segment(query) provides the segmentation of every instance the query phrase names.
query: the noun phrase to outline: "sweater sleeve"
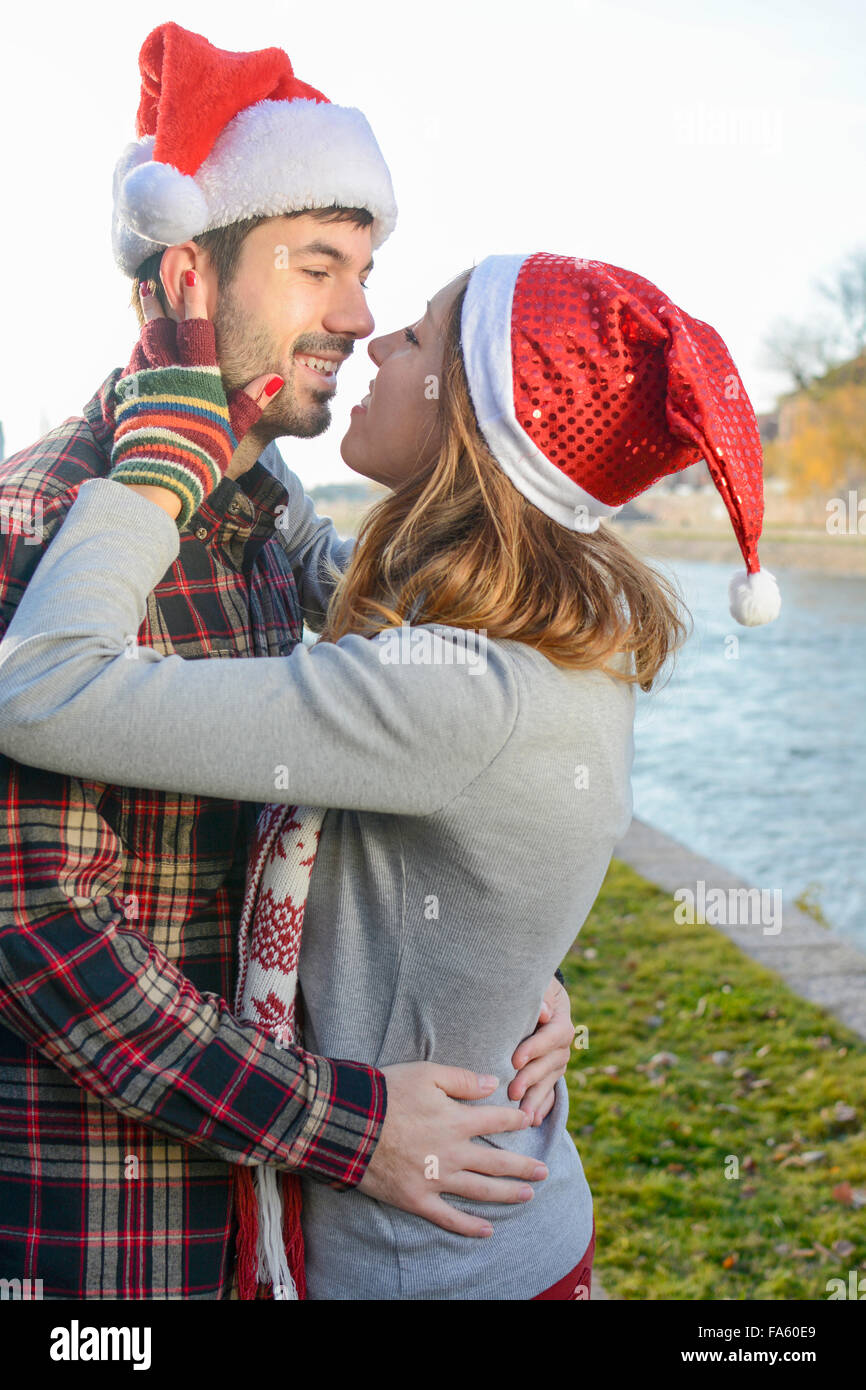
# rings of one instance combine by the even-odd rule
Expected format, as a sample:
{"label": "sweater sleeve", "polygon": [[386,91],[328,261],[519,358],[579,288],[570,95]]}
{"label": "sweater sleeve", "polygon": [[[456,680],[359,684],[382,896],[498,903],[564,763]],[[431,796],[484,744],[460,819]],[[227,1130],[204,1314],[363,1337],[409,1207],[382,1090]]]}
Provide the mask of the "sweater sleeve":
{"label": "sweater sleeve", "polygon": [[[510,737],[517,715],[517,682],[503,647],[452,629],[424,626],[381,633],[371,640],[354,635],[310,648],[298,645],[288,657],[193,661],[161,654],[136,642],[148,594],[176,558],[179,542],[176,525],[153,503],[108,478],[84,483],[69,515],[35,571],[0,648],[0,751],[29,765],[105,782],[230,799],[426,815],[448,803],[490,764]],[[214,729],[218,730],[222,757],[213,759]]]}

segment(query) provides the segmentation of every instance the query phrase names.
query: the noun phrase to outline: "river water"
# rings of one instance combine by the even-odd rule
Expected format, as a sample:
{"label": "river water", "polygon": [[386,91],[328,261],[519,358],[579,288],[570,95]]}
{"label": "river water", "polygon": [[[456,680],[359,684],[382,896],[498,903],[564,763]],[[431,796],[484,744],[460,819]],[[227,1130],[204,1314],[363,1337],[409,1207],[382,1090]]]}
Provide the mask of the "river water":
{"label": "river water", "polygon": [[679,656],[667,687],[637,698],[634,781],[635,814],[760,888],[780,888],[786,902],[807,891],[839,934],[866,948],[866,579],[775,570],[784,602],[777,622],[753,629],[740,627],[728,612],[727,586],[731,570],[721,565],[675,561],[662,565],[675,575],[694,620],[694,632]]}

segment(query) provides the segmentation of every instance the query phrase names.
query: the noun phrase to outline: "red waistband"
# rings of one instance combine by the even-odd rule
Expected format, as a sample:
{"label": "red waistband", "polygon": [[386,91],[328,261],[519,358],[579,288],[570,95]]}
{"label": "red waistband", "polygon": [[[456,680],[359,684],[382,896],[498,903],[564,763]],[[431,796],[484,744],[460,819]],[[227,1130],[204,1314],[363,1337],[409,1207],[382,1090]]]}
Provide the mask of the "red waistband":
{"label": "red waistband", "polygon": [[581,1259],[574,1269],[552,1286],[535,1296],[532,1301],[545,1300],[574,1300],[581,1301],[589,1299],[591,1290],[591,1273],[594,1255],[595,1241],[595,1226],[593,1218],[592,1237]]}

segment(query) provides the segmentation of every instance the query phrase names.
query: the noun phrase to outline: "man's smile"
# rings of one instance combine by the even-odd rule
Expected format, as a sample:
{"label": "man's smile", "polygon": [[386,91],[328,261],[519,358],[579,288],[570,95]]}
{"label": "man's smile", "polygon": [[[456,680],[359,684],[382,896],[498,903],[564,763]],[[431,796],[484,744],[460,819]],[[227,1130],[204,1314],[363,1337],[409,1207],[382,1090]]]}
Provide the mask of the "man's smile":
{"label": "man's smile", "polygon": [[301,368],[304,375],[311,381],[315,379],[317,386],[329,386],[336,387],[336,378],[339,368],[346,359],[346,354],[328,353],[319,353],[315,354],[298,352],[294,356],[295,363]]}

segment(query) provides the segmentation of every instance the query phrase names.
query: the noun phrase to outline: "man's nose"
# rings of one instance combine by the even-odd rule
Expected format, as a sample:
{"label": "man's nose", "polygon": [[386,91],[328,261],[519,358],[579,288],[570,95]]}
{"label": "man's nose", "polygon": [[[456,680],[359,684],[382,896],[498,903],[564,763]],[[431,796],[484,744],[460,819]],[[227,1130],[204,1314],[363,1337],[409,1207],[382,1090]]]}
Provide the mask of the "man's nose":
{"label": "man's nose", "polygon": [[363,287],[359,284],[340,295],[329,308],[323,320],[323,328],[329,333],[361,339],[366,338],[372,333],[375,325],[373,317],[369,309]]}

